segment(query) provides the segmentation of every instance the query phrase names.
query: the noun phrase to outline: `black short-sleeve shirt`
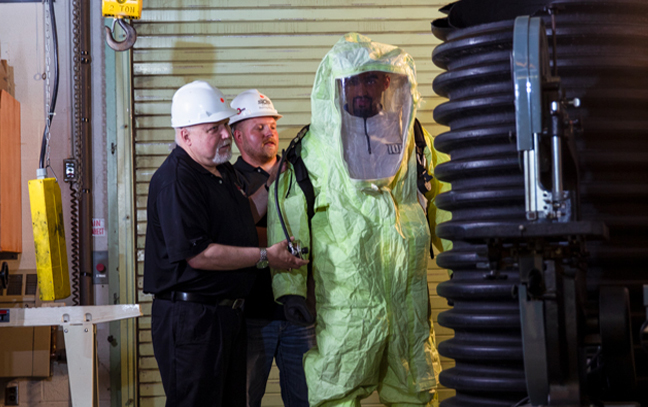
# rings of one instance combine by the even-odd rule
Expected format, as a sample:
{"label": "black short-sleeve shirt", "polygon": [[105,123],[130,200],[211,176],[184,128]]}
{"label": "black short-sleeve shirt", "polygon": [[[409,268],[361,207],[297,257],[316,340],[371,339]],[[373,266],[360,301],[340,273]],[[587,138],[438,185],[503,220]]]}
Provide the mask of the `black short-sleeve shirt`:
{"label": "black short-sleeve shirt", "polygon": [[[261,270],[246,301],[245,312],[247,318],[255,319],[278,320],[285,320],[284,310],[282,306],[274,301],[271,276],[269,269]],[[254,167],[239,157],[235,163],[234,168],[245,191],[248,196],[254,193],[267,182],[269,175],[262,167]],[[265,215],[256,225],[260,227],[267,227],[267,218]]]}
{"label": "black short-sleeve shirt", "polygon": [[243,247],[258,247],[258,238],[248,199],[237,182],[237,177],[230,163],[217,166],[221,177],[212,174],[195,161],[180,147],[176,147],[155,173],[150,181],[147,209],[147,225],[144,266],[144,293],[156,293],[175,291],[193,292],[230,299],[247,297],[259,271],[254,267],[228,271],[214,271],[194,269],[185,260],[199,254],[212,243]]}

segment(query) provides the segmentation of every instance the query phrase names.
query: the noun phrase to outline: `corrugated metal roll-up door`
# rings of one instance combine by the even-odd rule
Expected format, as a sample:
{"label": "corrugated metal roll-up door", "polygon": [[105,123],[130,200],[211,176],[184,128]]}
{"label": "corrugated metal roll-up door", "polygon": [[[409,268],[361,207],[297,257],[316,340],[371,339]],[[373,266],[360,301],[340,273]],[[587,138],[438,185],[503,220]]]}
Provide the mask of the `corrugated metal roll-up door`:
{"label": "corrugated metal roll-up door", "polygon": [[[139,403],[140,407],[163,406],[165,399],[151,344],[150,321],[151,297],[141,293],[146,223],[146,200],[150,178],[169,153],[174,137],[170,124],[170,107],[172,95],[179,86],[197,79],[203,79],[222,90],[229,100],[245,89],[256,88],[271,97],[278,111],[284,116],[278,123],[282,149],[302,127],[310,122],[310,94],[315,73],[321,59],[343,34],[353,31],[364,34],[377,41],[401,46],[413,56],[417,64],[419,89],[425,101],[417,116],[430,133],[439,134],[445,128],[434,123],[432,114],[434,107],[442,101],[433,93],[431,85],[434,77],[441,71],[431,63],[432,48],[440,42],[430,33],[430,22],[442,16],[437,11],[446,1],[408,0],[397,4],[392,0],[295,0],[288,2],[266,0],[146,0],[141,20],[135,22],[138,38],[133,51],[133,73],[136,201],[137,209],[137,245],[139,301],[145,316],[139,320]],[[448,307],[446,301],[436,295],[436,285],[447,278],[447,273],[431,261],[429,272],[431,299],[434,316]],[[263,406],[282,406],[277,369],[273,367]],[[450,338],[453,332],[436,324],[437,342]],[[376,394],[363,402],[364,406],[380,406]],[[440,397],[447,398],[454,392],[442,388]],[[452,366],[453,360],[442,360],[445,368]]]}

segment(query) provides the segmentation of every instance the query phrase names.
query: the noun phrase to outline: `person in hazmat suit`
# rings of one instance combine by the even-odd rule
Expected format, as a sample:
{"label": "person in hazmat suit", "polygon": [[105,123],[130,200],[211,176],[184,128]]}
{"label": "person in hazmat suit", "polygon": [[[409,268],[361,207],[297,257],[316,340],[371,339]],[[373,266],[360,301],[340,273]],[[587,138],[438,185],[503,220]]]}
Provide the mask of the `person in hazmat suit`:
{"label": "person in hazmat suit", "polygon": [[[434,209],[432,198],[449,187],[431,177],[434,165],[449,159],[434,150],[430,135],[418,125],[425,152],[417,158],[415,138],[415,118],[419,97],[413,58],[400,48],[375,42],[359,34],[351,33],[344,36],[325,56],[318,69],[311,95],[312,121],[306,133],[300,133],[300,156],[307,170],[314,194],[313,215],[309,220],[306,195],[298,184],[299,175],[295,165],[290,165],[271,189],[268,216],[269,243],[285,240],[285,231],[309,248],[312,267],[288,270],[273,270],[273,288],[276,300],[284,304],[287,319],[309,324],[314,314],[306,299],[312,296],[309,282],[314,281],[316,321],[316,346],[304,355],[304,364],[311,407],[360,406],[360,401],[378,389],[381,402],[388,406],[425,406],[438,404],[435,390],[440,366],[431,318],[427,280],[427,263],[430,247],[430,228],[449,214]],[[417,163],[428,176],[425,197],[419,192]],[[434,243],[440,251],[447,242],[434,238]],[[282,227],[277,207],[285,219],[286,231]]]}

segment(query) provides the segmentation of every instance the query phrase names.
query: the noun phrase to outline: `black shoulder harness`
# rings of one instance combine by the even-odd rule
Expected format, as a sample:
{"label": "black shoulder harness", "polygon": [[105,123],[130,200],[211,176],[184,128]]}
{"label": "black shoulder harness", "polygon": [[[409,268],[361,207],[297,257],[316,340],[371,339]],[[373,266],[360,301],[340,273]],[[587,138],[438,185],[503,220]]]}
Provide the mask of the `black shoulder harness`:
{"label": "black shoulder harness", "polygon": [[[301,157],[301,142],[310,129],[308,124],[294,137],[284,154],[286,160],[292,164],[297,182],[306,197],[309,233],[311,233],[311,220],[314,215],[314,208],[315,198],[313,186],[308,174],[308,171]],[[426,159],[424,151],[427,146],[423,130],[419,120],[415,118],[414,127],[414,134],[416,147],[417,165],[417,186],[420,192],[425,195],[431,188],[430,181],[434,178],[427,173],[426,163]],[[434,258],[432,246],[430,244],[430,253],[432,258]],[[309,271],[311,268],[311,264],[309,264]]]}
{"label": "black shoulder harness", "polygon": [[287,161],[291,163],[294,169],[296,180],[305,195],[307,206],[307,211],[309,226],[310,230],[310,221],[314,214],[314,201],[315,203],[314,189],[309,177],[307,169],[301,157],[301,141],[307,133],[309,129],[309,124],[303,128],[291,142],[285,153]]}
{"label": "black shoulder harness", "polygon": [[418,119],[415,119],[414,126],[414,132],[416,148],[417,164],[417,186],[419,191],[424,195],[431,190],[431,184],[430,182],[434,177],[428,174],[426,166],[426,159],[424,151],[427,146],[423,130],[421,125]]}

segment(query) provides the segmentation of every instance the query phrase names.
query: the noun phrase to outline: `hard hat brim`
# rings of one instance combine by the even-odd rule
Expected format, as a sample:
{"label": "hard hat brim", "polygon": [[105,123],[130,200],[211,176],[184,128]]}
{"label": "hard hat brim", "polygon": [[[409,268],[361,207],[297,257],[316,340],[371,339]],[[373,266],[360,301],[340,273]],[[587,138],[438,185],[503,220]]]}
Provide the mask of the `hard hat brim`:
{"label": "hard hat brim", "polygon": [[208,116],[202,117],[195,120],[187,120],[183,121],[177,120],[172,120],[172,127],[175,128],[194,126],[195,125],[209,123],[215,123],[230,118],[230,125],[231,123],[231,118],[237,115],[237,111],[230,108],[228,108],[221,111]]}
{"label": "hard hat brim", "polygon": [[243,116],[238,114],[233,117],[230,118],[230,125],[249,119],[260,117],[273,117],[277,120],[283,117],[282,115],[277,114],[273,114],[257,113],[259,114],[254,114]]}

